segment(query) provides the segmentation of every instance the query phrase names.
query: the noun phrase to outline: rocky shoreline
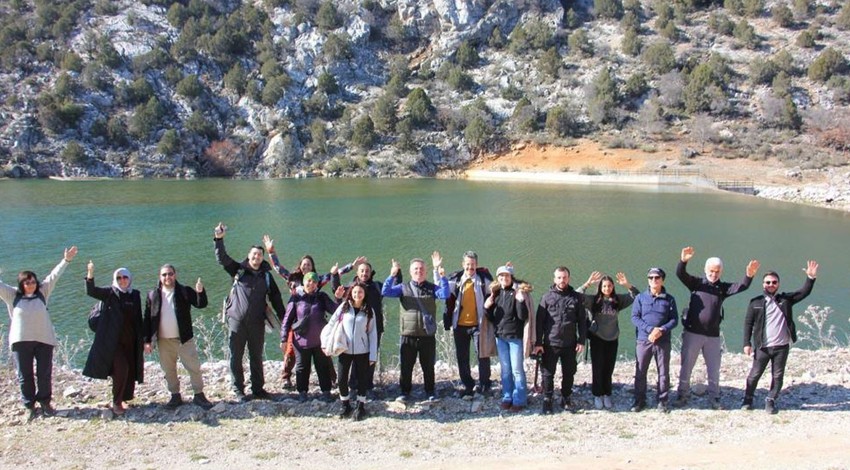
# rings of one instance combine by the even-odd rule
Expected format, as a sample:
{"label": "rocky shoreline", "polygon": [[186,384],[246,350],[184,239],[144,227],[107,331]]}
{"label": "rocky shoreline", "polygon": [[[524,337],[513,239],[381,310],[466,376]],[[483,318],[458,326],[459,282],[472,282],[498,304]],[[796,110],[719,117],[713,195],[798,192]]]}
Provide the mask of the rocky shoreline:
{"label": "rocky shoreline", "polygon": [[[809,439],[839,436],[841,460],[819,455],[803,464],[808,468],[846,468],[846,430],[850,422],[850,348],[813,351],[792,349],[778,415],[739,410],[741,391],[751,360],[741,354],[725,353],[721,373],[723,411],[712,410],[705,395],[705,368],[699,361],[692,380],[694,397],[688,407],[663,414],[653,410],[630,413],[634,362],[620,359],[614,375],[615,387],[613,412],[593,409],[589,363],[579,363],[573,396],[577,412],[540,416],[540,397],[532,394],[527,410],[512,414],[499,409],[497,396],[469,402],[455,397],[456,380],[454,368],[443,362],[438,363],[438,404],[420,401],[407,405],[393,401],[398,394],[397,371],[382,372],[376,393],[367,405],[370,417],[359,423],[338,420],[339,402],[297,402],[294,392],[282,390],[280,361],[266,361],[267,388],[275,399],[236,404],[230,395],[228,368],[224,361],[204,364],[205,393],[215,405],[209,412],[188,403],[191,393],[186,376],[181,376],[186,404],[173,411],[163,406],[168,397],[158,363],[146,362],[146,383],[137,387],[137,397],[124,417],[114,417],[108,409],[109,381],[84,379],[78,370],[54,368],[54,406],[59,410],[56,417],[39,417],[31,422],[20,403],[14,371],[11,365],[3,367],[1,420],[3,424],[1,467],[31,465],[47,468],[86,468],[93,467],[138,468],[166,464],[178,468],[224,468],[249,465],[263,467],[326,468],[343,464],[350,468],[425,467],[451,468],[477,466],[485,461],[506,469],[505,462],[528,459],[541,468],[563,468],[559,455],[581,455],[590,464],[610,460],[619,466],[682,466],[678,461],[646,460],[647,456],[628,457],[637,444],[666,449],[685,460],[699,454],[699,446],[746,446],[754,428],[768,431],[773,438],[805,439],[788,459],[799,458],[812,450]],[[789,468],[792,461],[779,459],[748,463],[753,468]],[[688,467],[734,468],[716,459],[692,463]],[[674,352],[671,366],[674,388],[677,378],[679,356]],[[766,373],[756,399],[763,399],[769,378]],[[531,387],[535,368],[529,362],[526,367]],[[533,442],[537,449],[529,454],[527,442]],[[647,435],[657,436],[653,442],[645,443]],[[315,382],[310,391],[318,396]],[[651,369],[649,383],[656,379]],[[651,386],[650,404],[655,403]]]}

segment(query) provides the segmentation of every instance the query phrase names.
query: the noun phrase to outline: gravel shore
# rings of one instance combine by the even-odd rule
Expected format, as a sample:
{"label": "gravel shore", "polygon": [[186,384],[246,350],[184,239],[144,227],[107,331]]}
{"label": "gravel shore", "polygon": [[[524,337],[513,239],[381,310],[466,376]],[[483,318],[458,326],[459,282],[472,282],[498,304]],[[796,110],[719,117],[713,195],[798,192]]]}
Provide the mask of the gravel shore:
{"label": "gravel shore", "polygon": [[[500,410],[497,396],[469,402],[454,397],[453,369],[445,363],[438,364],[438,390],[442,400],[433,406],[420,402],[406,405],[393,401],[398,392],[396,372],[383,373],[378,392],[367,405],[370,416],[363,422],[336,419],[340,403],[297,402],[292,392],[281,390],[280,361],[266,362],[267,389],[274,393],[274,400],[256,400],[242,405],[231,401],[226,363],[204,363],[207,396],[217,405],[209,412],[188,403],[172,411],[161,406],[168,400],[158,363],[146,363],[146,383],[137,387],[137,397],[124,417],[116,418],[105,406],[109,398],[109,382],[86,379],[76,370],[55,368],[54,401],[59,415],[30,420],[20,404],[13,367],[2,367],[2,434],[0,467],[77,468],[335,468],[466,468],[486,466],[496,468],[575,468],[593,465],[602,468],[790,468],[849,468],[850,415],[850,349],[810,351],[793,348],[788,364],[779,415],[739,410],[743,385],[751,360],[740,354],[725,353],[721,373],[724,410],[712,410],[705,395],[705,367],[700,361],[693,375],[694,396],[687,408],[663,414],[652,409],[639,413],[630,413],[634,362],[621,359],[615,372],[614,411],[594,410],[590,386],[590,364],[579,364],[573,396],[577,412],[540,416],[540,396],[531,396],[529,408],[517,414]],[[674,389],[678,375],[678,354],[674,353],[671,366]],[[770,379],[767,373],[755,398],[760,403]],[[191,398],[187,377],[182,376],[185,400]],[[526,367],[531,384],[534,370],[530,363]],[[650,404],[654,404],[654,389],[649,389]]]}

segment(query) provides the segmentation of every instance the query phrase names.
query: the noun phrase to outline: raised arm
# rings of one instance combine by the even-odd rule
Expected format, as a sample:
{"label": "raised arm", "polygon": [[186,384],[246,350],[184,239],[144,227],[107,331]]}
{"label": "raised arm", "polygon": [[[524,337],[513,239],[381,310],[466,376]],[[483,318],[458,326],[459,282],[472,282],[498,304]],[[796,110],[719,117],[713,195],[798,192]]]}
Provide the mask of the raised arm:
{"label": "raised arm", "polygon": [[400,298],[403,294],[403,289],[402,285],[398,280],[398,275],[400,272],[400,264],[395,259],[391,259],[391,267],[390,274],[383,284],[381,293],[383,297]]}
{"label": "raised arm", "polygon": [[94,263],[90,260],[87,266],[87,275],[85,279],[86,285],[86,294],[89,296],[102,301],[107,299],[112,292],[111,287],[97,287],[94,283]]}
{"label": "raised arm", "polygon": [[224,237],[226,233],[226,226],[221,222],[214,228],[214,243],[216,259],[217,261],[231,277],[237,275],[239,268],[239,263],[234,260],[227,254],[224,243]]}
{"label": "raised arm", "polygon": [[682,249],[679,263],[677,264],[676,273],[678,279],[690,290],[694,290],[700,284],[700,279],[687,273],[686,265],[691,260],[694,255],[695,251],[693,247],[688,246]]}
{"label": "raised arm", "polygon": [[45,297],[48,298],[59,278],[67,267],[70,262],[74,259],[78,251],[76,246],[72,246],[64,250],[63,258],[43,280],[40,285],[40,289]]}
{"label": "raised arm", "polygon": [[811,293],[817,276],[817,271],[819,266],[817,262],[813,260],[809,260],[807,263],[807,267],[803,269],[807,276],[801,289],[789,295],[789,300],[793,303],[797,303],[803,300]]}

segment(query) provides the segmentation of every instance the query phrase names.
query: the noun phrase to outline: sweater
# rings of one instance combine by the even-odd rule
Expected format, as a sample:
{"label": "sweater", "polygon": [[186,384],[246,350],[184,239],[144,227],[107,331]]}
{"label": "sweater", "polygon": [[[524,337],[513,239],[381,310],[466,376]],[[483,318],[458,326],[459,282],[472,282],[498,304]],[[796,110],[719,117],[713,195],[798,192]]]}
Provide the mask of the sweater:
{"label": "sweater", "polygon": [[0,282],[0,297],[7,305],[11,322],[9,332],[9,347],[18,342],[25,341],[35,341],[53,346],[57,344],[55,333],[46,303],[58,279],[69,264],[63,259],[39,285],[39,290],[43,297],[44,301],[36,296],[22,297],[17,306],[13,306],[14,300],[17,294],[17,288]]}

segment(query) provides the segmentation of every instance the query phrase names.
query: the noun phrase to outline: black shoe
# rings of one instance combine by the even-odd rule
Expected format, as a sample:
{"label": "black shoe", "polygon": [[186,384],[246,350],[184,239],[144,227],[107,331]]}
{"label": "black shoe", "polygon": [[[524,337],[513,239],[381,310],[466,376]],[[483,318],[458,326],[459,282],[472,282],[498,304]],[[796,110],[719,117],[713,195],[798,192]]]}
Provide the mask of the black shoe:
{"label": "black shoe", "polygon": [[361,421],[367,417],[367,413],[365,409],[365,405],[364,402],[358,401],[352,417],[353,421]]}
{"label": "black shoe", "polygon": [[346,400],[342,401],[342,409],[339,416],[342,419],[350,417],[352,413],[353,409],[350,404],[350,400]]}
{"label": "black shoe", "polygon": [[542,414],[545,415],[549,415],[553,414],[553,400],[550,398],[544,398],[542,408]]}
{"label": "black shoe", "polygon": [[200,407],[205,410],[209,410],[209,409],[213,408],[213,404],[205,397],[204,393],[196,393],[193,398],[192,403]]}
{"label": "black shoe", "polygon": [[251,400],[245,395],[243,391],[238,390],[234,392],[234,396],[237,403],[246,403]]}
{"label": "black shoe", "polygon": [[31,422],[32,421],[37,417],[37,413],[36,409],[34,405],[30,406],[26,406],[27,410],[27,423]]}
{"label": "black shoe", "polygon": [[765,406],[765,411],[770,414],[777,414],[778,412],[778,408],[776,405],[774,400],[770,399],[766,399]]}
{"label": "black shoe", "polygon": [[678,394],[676,399],[673,401],[672,406],[678,408],[682,408],[688,405],[689,398],[687,394],[679,393],[681,394]]}
{"label": "black shoe", "polygon": [[659,402],[657,406],[657,410],[662,413],[669,413],[670,411],[666,402]]}
{"label": "black shoe", "polygon": [[332,403],[334,400],[332,396],[330,391],[323,391],[321,395],[320,400],[326,403]]}
{"label": "black shoe", "polygon": [[720,398],[713,398],[710,400],[712,409],[717,410],[722,410],[724,409],[722,404]]}
{"label": "black shoe", "polygon": [[571,401],[570,397],[562,397],[561,402],[561,406],[563,410],[567,412],[573,413],[576,411],[575,410]]}
{"label": "black shoe", "polygon": [[742,402],[741,409],[742,410],[748,411],[753,409],[753,398],[751,397],[745,397]]}
{"label": "black shoe", "polygon": [[180,393],[172,393],[169,401],[165,405],[166,408],[171,409],[175,409],[183,404],[182,397]]}
{"label": "black shoe", "polygon": [[307,392],[299,392],[298,402],[305,403],[308,401],[308,396]]}
{"label": "black shoe", "polygon": [[287,390],[295,388],[294,387],[294,386],[291,379],[287,378],[289,379],[284,379],[283,388]]}
{"label": "black shoe", "polygon": [[268,392],[263,389],[258,390],[253,392],[253,399],[271,400],[273,399],[272,395]]}
{"label": "black shoe", "polygon": [[631,412],[635,412],[635,413],[643,411],[645,407],[645,403],[635,402],[630,409]]}
{"label": "black shoe", "polygon": [[465,389],[464,391],[460,392],[459,396],[462,400],[469,401],[473,399],[475,393],[474,390],[470,389]]}
{"label": "black shoe", "polygon": [[56,412],[55,408],[52,407],[50,402],[48,399],[47,401],[43,401],[39,402],[40,404],[43,415],[49,417],[55,416]]}

